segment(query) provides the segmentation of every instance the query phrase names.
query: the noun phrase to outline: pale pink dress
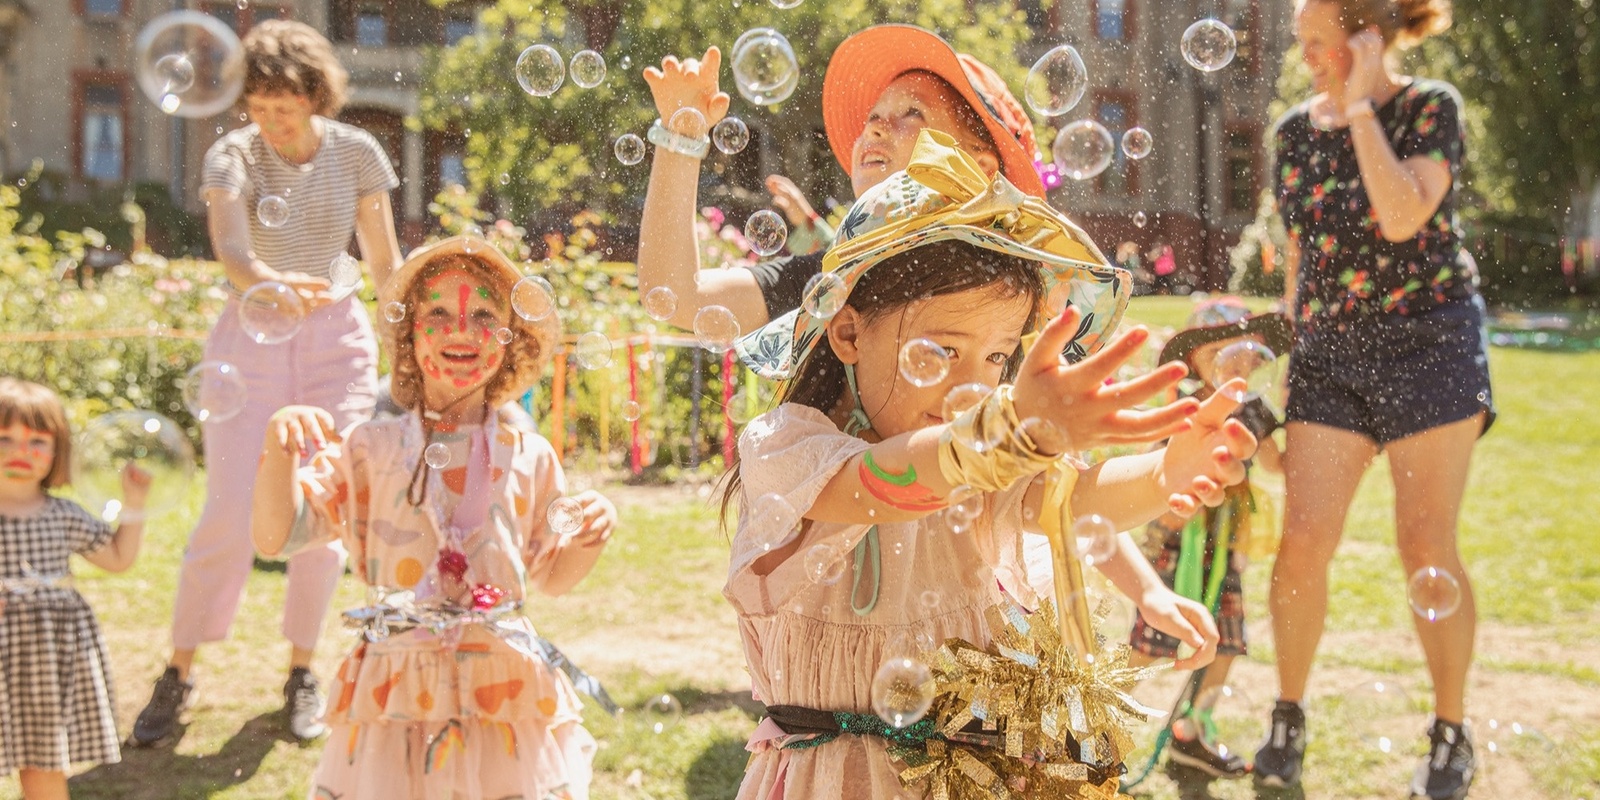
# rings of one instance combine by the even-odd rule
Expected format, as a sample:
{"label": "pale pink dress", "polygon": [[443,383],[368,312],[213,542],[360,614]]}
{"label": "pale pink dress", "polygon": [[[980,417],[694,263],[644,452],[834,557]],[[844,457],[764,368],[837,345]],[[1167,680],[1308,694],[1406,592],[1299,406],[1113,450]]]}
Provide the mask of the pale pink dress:
{"label": "pale pink dress", "polygon": [[[985,510],[967,533],[954,533],[937,513],[916,522],[879,525],[882,574],[876,607],[863,617],[852,610],[852,550],[870,526],[812,523],[804,546],[763,577],[753,568],[764,539],[781,548],[799,532],[776,533],[753,524],[749,510],[762,496],[776,492],[803,516],[832,477],[869,443],[842,433],[824,414],[808,407],[786,404],[751,422],[739,440],[743,502],[725,595],[736,609],[755,697],[768,705],[796,705],[820,710],[871,713],[870,687],[878,667],[889,655],[957,636],[983,647],[991,639],[984,611],[1010,596],[1031,601],[1022,563],[1023,498],[1026,482],[986,497]],[[747,746],[753,753],[738,795],[741,800],[784,798],[894,798],[920,796],[920,792],[902,788],[881,737],[844,735],[827,744],[805,749],[779,749],[776,726],[764,721]],[[842,578],[832,586],[811,581],[806,570],[807,550],[820,545],[835,545],[847,564]],[[870,578],[862,578],[861,598],[870,594]]]}
{"label": "pale pink dress", "polygon": [[[420,628],[356,646],[341,665],[330,689],[326,718],[331,727],[311,792],[314,800],[386,800],[480,798],[587,798],[595,741],[580,724],[581,699],[568,677],[479,624],[440,637]],[[526,586],[539,586],[553,564],[559,537],[546,526],[547,507],[564,492],[564,476],[551,446],[541,437],[491,417],[485,425],[444,434],[453,456],[445,469],[432,470],[426,501],[414,508],[405,498],[412,471],[423,451],[422,432],[414,414],[357,424],[339,444],[320,453],[298,475],[308,502],[292,542],[343,539],[358,577],[370,585],[427,592],[437,579],[436,562],[442,543],[449,541],[468,557],[467,583],[498,586],[509,599],[523,599]],[[506,624],[530,637],[535,632],[526,618],[513,615]]]}

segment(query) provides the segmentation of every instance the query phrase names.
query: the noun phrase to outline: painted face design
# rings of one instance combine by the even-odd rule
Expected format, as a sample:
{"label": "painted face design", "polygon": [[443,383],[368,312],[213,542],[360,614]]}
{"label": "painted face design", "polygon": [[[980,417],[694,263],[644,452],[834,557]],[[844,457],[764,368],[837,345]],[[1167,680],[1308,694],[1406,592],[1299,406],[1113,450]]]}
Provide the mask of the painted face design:
{"label": "painted face design", "polygon": [[53,465],[55,448],[55,437],[51,432],[35,430],[19,422],[14,422],[8,426],[0,429],[0,479],[28,483],[38,483],[48,475]]}
{"label": "painted face design", "polygon": [[493,333],[508,324],[510,311],[506,299],[494,292],[478,278],[462,270],[449,270],[428,281],[416,310],[413,337],[415,356],[427,382],[443,382],[454,390],[473,390],[486,383],[497,373],[505,356],[506,347],[498,342]]}

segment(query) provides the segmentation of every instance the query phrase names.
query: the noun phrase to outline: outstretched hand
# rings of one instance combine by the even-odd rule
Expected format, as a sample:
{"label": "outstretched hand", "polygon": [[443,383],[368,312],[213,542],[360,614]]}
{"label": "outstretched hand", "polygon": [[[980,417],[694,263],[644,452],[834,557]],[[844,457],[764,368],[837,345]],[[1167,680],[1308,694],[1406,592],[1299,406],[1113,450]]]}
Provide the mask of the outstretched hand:
{"label": "outstretched hand", "polygon": [[129,462],[125,464],[121,472],[121,485],[123,497],[123,507],[132,510],[139,510],[143,508],[153,480],[152,473],[141,467],[135,462]]}
{"label": "outstretched hand", "polygon": [[1220,636],[1211,613],[1201,603],[1182,597],[1163,585],[1147,593],[1138,603],[1141,615],[1150,626],[1177,639],[1182,643],[1195,648],[1195,652],[1174,662],[1174,668],[1180,670],[1193,670],[1208,665],[1214,660]]}
{"label": "outstretched hand", "polygon": [[785,214],[791,225],[798,227],[808,224],[816,212],[797,185],[787,177],[779,174],[767,176],[765,185],[772,196],[774,205]]}
{"label": "outstretched hand", "polygon": [[571,544],[584,547],[601,547],[608,542],[615,529],[618,515],[615,506],[607,497],[593,490],[587,490],[573,496],[583,509],[582,524],[579,530],[569,540]]}
{"label": "outstretched hand", "polygon": [[[719,48],[711,46],[700,59],[690,58],[680,60],[671,54],[663,59],[660,68],[646,67],[643,76],[651,91],[658,115],[664,126],[670,122],[677,111],[684,108],[694,108],[703,115],[707,126],[714,125],[726,115],[731,98],[727,93],[720,91],[718,82],[721,56]],[[697,137],[706,135],[707,130],[673,130],[677,134]]]}
{"label": "outstretched hand", "polygon": [[1175,513],[1185,517],[1191,516],[1203,506],[1217,507],[1224,500],[1226,487],[1239,483],[1245,478],[1245,460],[1254,455],[1258,442],[1245,425],[1229,416],[1239,407],[1246,384],[1243,379],[1234,379],[1224,384],[1199,406],[1199,411],[1189,420],[1192,424],[1188,430],[1172,437],[1162,455],[1158,477],[1160,488],[1169,494],[1169,507]]}
{"label": "outstretched hand", "polygon": [[1189,371],[1181,362],[1168,363],[1145,375],[1118,383],[1107,381],[1148,341],[1148,330],[1139,326],[1119,335],[1098,352],[1073,365],[1060,354],[1078,330],[1082,314],[1070,305],[1062,315],[1048,323],[1025,358],[1015,383],[1015,405],[1019,418],[1035,417],[1052,422],[1064,435],[1069,449],[1082,450],[1104,446],[1155,442],[1189,429],[1188,418],[1197,412],[1200,404],[1187,398],[1156,409],[1138,410],[1137,405],[1174,387]]}
{"label": "outstretched hand", "polygon": [[308,445],[320,449],[325,448],[329,442],[338,442],[340,437],[332,417],[327,411],[313,406],[300,405],[284,407],[275,412],[269,420],[264,446],[269,452],[274,445],[283,453],[297,457],[308,451]]}

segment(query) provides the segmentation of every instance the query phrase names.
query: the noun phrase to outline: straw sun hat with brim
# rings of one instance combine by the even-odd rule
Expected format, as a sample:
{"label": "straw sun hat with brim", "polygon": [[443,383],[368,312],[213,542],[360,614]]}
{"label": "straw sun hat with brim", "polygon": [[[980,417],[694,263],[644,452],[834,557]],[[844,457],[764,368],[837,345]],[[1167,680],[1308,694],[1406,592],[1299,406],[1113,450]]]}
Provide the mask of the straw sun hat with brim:
{"label": "straw sun hat with brim", "polygon": [[1063,352],[1069,360],[1077,361],[1098,349],[1117,327],[1130,295],[1131,277],[1126,270],[1111,266],[1083,230],[1042,200],[1025,194],[1002,175],[990,179],[971,156],[961,150],[950,135],[929,129],[920,131],[909,167],[863,193],[840,224],[834,245],[823,258],[823,274],[836,276],[838,280],[812,280],[801,309],[787,313],[740,339],[735,348],[746,364],[761,376],[774,379],[790,379],[823,335],[828,321],[804,310],[842,306],[853,289],[870,266],[917,247],[945,240],[955,240],[1038,263],[1046,291],[1041,303],[1041,319],[1071,305],[1083,313],[1078,332]]}
{"label": "straw sun hat with brim", "polygon": [[1032,196],[1045,197],[1045,187],[1033,164],[1038,149],[1030,119],[996,71],[969,55],[958,53],[937,34],[914,25],[884,24],[864,29],[843,41],[833,53],[824,77],[822,104],[826,135],[838,162],[850,173],[852,148],[865,129],[867,118],[883,91],[903,73],[920,70],[936,74],[953,86],[986,126],[999,151],[1001,169],[1015,187]]}
{"label": "straw sun hat with brim", "polygon": [[[394,377],[390,388],[394,402],[405,409],[416,409],[421,403],[421,372],[416,364],[411,343],[415,310],[410,302],[414,285],[429,265],[447,259],[471,259],[489,272],[496,289],[509,305],[514,288],[523,275],[508,257],[490,242],[476,236],[455,236],[413,250],[380,293],[380,308],[396,301],[406,307],[406,314],[397,322],[389,322],[386,314],[380,329],[394,361]],[[487,385],[486,402],[492,408],[523,394],[539,380],[543,365],[552,355],[560,337],[559,323],[554,312],[534,322],[510,310],[507,326],[513,334],[499,372]]]}

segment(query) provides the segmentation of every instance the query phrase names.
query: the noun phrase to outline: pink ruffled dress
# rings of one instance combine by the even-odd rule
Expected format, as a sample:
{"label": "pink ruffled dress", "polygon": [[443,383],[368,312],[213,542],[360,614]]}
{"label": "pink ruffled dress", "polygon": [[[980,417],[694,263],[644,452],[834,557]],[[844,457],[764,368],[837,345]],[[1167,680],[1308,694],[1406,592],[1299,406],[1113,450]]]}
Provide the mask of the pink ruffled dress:
{"label": "pink ruffled dress", "polygon": [[[311,793],[313,800],[392,800],[448,798],[587,798],[595,743],[580,721],[581,701],[569,677],[514,644],[535,634],[527,618],[512,614],[492,628],[476,623],[437,635],[421,627],[358,645],[343,661],[330,688],[326,718],[331,728]],[[504,592],[504,601],[521,601],[527,586],[539,586],[554,563],[559,536],[546,526],[547,507],[564,493],[564,476],[551,446],[541,437],[491,417],[484,425],[436,435],[452,452],[448,466],[430,471],[427,499],[416,508],[407,501],[407,487],[424,449],[420,424],[410,415],[358,424],[337,444],[319,453],[298,476],[307,501],[290,545],[342,537],[357,575],[370,586],[415,591],[420,600],[452,583],[440,579],[438,564],[442,550],[465,554],[464,584]]]}
{"label": "pink ruffled dress", "polygon": [[[804,545],[764,575],[755,562],[763,555],[792,543],[800,530],[774,531],[753,518],[772,516],[750,510],[772,505],[764,496],[777,493],[802,517],[832,477],[869,443],[841,432],[823,413],[808,407],[786,404],[751,422],[739,440],[743,501],[725,595],[736,609],[755,698],[769,705],[794,705],[820,710],[872,713],[870,689],[879,666],[888,658],[956,636],[983,647],[991,640],[984,611],[1009,597],[1030,605],[1035,599],[1026,583],[1022,552],[1025,483],[985,496],[985,509],[966,532],[956,533],[936,513],[915,522],[878,525],[880,573],[876,604],[865,614],[856,613],[871,595],[870,571],[856,583],[854,549],[871,526],[811,523]],[[793,798],[901,798],[921,795],[900,785],[899,767],[887,756],[885,739],[847,734],[820,746],[784,750],[785,735],[768,719],[752,735],[748,748],[752,753],[738,796],[742,800]],[[810,579],[819,556],[831,554],[844,559],[843,577],[831,585]]]}

